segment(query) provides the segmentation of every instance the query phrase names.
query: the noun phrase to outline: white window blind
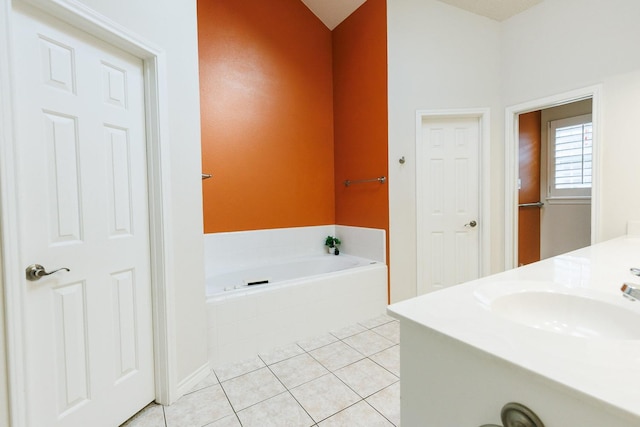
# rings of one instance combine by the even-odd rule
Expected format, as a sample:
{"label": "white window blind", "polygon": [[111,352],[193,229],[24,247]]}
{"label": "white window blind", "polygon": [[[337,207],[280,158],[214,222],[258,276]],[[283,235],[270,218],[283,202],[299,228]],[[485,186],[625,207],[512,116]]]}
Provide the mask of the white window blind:
{"label": "white window blind", "polygon": [[589,198],[592,181],[592,123],[591,115],[584,115],[566,119],[549,122],[549,190],[548,198],[562,198],[566,199],[577,198]]}

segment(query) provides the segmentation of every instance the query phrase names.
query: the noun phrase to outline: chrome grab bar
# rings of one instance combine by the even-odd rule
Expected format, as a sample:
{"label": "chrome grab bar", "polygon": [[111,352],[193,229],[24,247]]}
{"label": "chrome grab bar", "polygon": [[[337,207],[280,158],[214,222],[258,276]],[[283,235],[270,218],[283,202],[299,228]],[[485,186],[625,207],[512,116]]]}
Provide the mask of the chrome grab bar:
{"label": "chrome grab bar", "polygon": [[539,201],[537,202],[531,203],[527,203],[519,204],[518,207],[538,207],[540,208],[544,206],[544,203]]}
{"label": "chrome grab bar", "polygon": [[385,183],[387,178],[384,176],[379,177],[370,179],[354,180],[345,180],[343,184],[347,187],[351,185],[351,184],[355,184],[373,182],[380,182],[381,184]]}

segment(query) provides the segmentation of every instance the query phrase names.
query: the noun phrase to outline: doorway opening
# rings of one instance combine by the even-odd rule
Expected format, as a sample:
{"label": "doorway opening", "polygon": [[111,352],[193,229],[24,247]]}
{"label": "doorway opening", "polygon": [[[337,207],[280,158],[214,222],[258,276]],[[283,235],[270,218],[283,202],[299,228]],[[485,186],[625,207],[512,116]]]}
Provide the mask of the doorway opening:
{"label": "doorway opening", "polygon": [[[598,124],[600,87],[592,87],[507,108],[506,113],[505,164],[505,269],[523,265],[583,247],[597,241],[598,207],[599,151]],[[583,132],[576,143],[583,150],[573,158],[581,161],[579,166],[562,165],[560,136],[562,131],[569,128]],[[562,183],[563,169],[576,166],[574,184]]]}

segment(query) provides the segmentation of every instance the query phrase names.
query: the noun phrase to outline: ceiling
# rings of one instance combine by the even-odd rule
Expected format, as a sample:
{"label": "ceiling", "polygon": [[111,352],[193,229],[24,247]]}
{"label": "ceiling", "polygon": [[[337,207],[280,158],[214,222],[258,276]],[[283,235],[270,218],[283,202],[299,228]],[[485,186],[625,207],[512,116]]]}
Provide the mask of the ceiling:
{"label": "ceiling", "polygon": [[[543,1],[544,0],[438,0],[440,1],[476,14],[484,16],[497,21],[502,21],[527,9]],[[363,4],[366,0],[301,0],[331,31],[354,11]]]}
{"label": "ceiling", "polygon": [[367,0],[301,0],[331,31],[353,12],[363,4]]}
{"label": "ceiling", "polygon": [[498,21],[502,21],[528,9],[544,0],[438,0],[440,1],[460,8],[492,19]]}

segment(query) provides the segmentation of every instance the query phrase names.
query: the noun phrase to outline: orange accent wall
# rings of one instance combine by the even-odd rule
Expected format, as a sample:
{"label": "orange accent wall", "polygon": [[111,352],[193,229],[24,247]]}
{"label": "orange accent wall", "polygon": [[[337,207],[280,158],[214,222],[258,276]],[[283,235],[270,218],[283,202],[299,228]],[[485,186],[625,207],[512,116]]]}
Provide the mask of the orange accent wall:
{"label": "orange accent wall", "polygon": [[332,224],[380,228],[389,231],[388,184],[373,183],[344,186],[344,180],[388,176],[387,73],[386,0],[368,0],[331,33],[300,0],[198,0],[198,9],[202,134],[203,173],[212,173],[214,178],[203,181],[204,233]]}
{"label": "orange accent wall", "polygon": [[387,263],[391,269],[391,255],[389,249],[389,202],[388,183],[381,184],[377,182],[356,184],[345,187],[344,180],[368,179],[383,176],[388,177],[388,128],[386,0],[368,0],[333,30],[334,140],[336,224],[386,229]]}
{"label": "orange accent wall", "polygon": [[198,7],[203,173],[212,173],[214,178],[203,181],[204,233],[330,224],[335,223],[333,105],[332,60],[332,34],[300,0],[199,0]]}
{"label": "orange accent wall", "polygon": [[337,224],[387,229],[388,234],[389,215],[388,202],[388,184],[373,183],[355,184],[347,187],[343,184],[345,180],[369,179],[381,176],[388,177],[388,142],[386,5],[386,0],[368,0],[333,31],[334,141],[336,220]]}

